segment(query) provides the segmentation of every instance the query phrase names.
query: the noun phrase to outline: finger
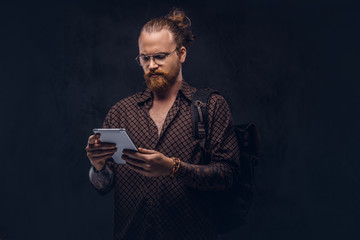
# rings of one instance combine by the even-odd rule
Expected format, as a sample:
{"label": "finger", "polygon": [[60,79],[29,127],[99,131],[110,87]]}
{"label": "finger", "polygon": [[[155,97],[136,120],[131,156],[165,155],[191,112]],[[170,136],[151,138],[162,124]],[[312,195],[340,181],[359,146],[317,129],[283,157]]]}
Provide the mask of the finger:
{"label": "finger", "polygon": [[133,170],[143,175],[147,176],[148,174],[149,173],[145,170],[132,164],[127,162],[126,164],[127,166],[128,167]]}
{"label": "finger", "polygon": [[104,161],[111,158],[113,155],[114,154],[110,154],[108,155],[107,155],[100,157],[89,158],[91,162],[95,163],[99,162]]}
{"label": "finger", "polygon": [[88,152],[88,157],[92,157],[91,158],[95,157],[99,157],[104,156],[110,154],[114,155],[113,154],[117,151],[117,149],[113,149],[111,150],[105,150],[107,151],[102,150],[96,151]]}
{"label": "finger", "polygon": [[115,143],[101,142],[100,143],[101,147],[110,148],[116,148],[116,144]]}
{"label": "finger", "polygon": [[97,139],[99,142],[100,134],[94,134],[96,135],[91,135],[88,140],[88,144],[95,144]]}
{"label": "finger", "polygon": [[153,154],[157,152],[158,151],[143,148],[138,148],[138,149],[140,153],[149,154]]}
{"label": "finger", "polygon": [[148,160],[147,156],[141,153],[135,151],[129,150],[125,150],[124,149],[123,154],[128,156],[132,158],[140,160],[144,162],[148,161]]}
{"label": "finger", "polygon": [[91,153],[91,151],[106,150],[110,150],[117,149],[116,146],[116,144],[110,143],[102,143],[100,144],[92,144],[94,145],[89,144],[86,148],[86,151],[90,151]]}
{"label": "finger", "polygon": [[101,143],[100,138],[100,133],[96,133],[95,136],[96,137],[94,141],[96,145],[97,144],[100,144]]}
{"label": "finger", "polygon": [[138,152],[138,151],[133,150],[129,149],[124,149],[123,152],[125,154],[134,154]]}
{"label": "finger", "polygon": [[132,158],[126,155],[122,155],[122,159],[126,161],[127,162],[131,163],[131,164],[141,168],[144,169],[145,167],[145,162],[137,159]]}

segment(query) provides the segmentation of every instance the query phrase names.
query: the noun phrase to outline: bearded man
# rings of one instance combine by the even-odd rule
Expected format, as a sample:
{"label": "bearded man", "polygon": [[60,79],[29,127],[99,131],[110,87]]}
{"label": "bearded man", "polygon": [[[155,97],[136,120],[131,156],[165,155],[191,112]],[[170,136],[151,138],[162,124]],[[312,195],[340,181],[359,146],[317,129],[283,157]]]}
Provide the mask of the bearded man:
{"label": "bearded man", "polygon": [[87,155],[92,164],[89,175],[92,184],[99,192],[106,193],[114,188],[114,239],[216,239],[217,235],[212,217],[213,203],[210,196],[212,191],[224,191],[230,188],[239,171],[239,152],[228,106],[223,97],[217,94],[212,94],[207,103],[208,125],[206,147],[210,153],[210,159],[204,159],[199,142],[192,134],[191,99],[196,90],[183,80],[182,65],[185,61],[188,48],[194,39],[190,26],[190,20],[182,10],[174,9],[164,17],[152,19],[144,25],[138,40],[139,54],[136,59],[143,69],[147,88],[143,91],[121,100],[110,109],[104,121],[103,128],[125,128],[133,141],[138,148],[138,152],[124,150],[122,157],[127,164],[116,164],[111,158],[117,149],[114,144],[101,142],[98,135],[90,136],[86,147]]}

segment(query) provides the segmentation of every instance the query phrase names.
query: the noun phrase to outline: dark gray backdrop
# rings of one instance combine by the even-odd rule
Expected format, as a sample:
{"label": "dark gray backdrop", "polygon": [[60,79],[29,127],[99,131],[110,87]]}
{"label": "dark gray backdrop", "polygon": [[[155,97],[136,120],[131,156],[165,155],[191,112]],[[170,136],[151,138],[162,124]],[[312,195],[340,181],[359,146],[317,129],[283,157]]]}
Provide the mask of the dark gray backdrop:
{"label": "dark gray backdrop", "polygon": [[184,66],[184,79],[198,87],[209,87],[220,90],[230,104],[235,124],[253,121],[258,125],[262,138],[261,162],[257,170],[257,182],[260,190],[246,225],[224,237],[224,239],[359,239],[360,213],[359,115],[359,6],[356,1],[273,1],[247,0],[232,2],[151,1],[146,2],[94,1],[39,1],[0,3],[1,142],[0,173],[0,239],[112,239],[112,195],[101,197],[91,187],[88,181],[89,164],[84,149],[88,138],[94,127],[100,127],[109,108],[117,101],[144,88],[142,71],[134,59],[138,52],[137,39],[141,27],[150,18],[166,14],[172,6],[183,7],[191,19],[196,38]]}

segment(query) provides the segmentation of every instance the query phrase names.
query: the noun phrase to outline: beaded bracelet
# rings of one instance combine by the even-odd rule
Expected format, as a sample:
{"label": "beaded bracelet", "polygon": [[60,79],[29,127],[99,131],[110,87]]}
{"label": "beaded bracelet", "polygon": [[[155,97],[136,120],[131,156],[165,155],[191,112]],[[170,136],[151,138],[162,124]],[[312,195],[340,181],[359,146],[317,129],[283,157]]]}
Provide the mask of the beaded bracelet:
{"label": "beaded bracelet", "polygon": [[170,177],[174,178],[175,177],[175,173],[179,170],[181,161],[179,158],[172,157],[170,158],[174,161],[173,164],[172,172],[170,173]]}

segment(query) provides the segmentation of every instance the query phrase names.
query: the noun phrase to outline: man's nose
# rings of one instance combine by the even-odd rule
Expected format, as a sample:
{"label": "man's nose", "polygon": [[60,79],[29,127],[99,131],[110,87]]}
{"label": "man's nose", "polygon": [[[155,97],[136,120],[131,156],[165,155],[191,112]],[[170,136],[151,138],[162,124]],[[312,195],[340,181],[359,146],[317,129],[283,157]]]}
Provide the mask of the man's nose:
{"label": "man's nose", "polygon": [[155,61],[153,57],[151,57],[150,60],[149,65],[149,69],[154,69],[158,68],[158,65]]}

